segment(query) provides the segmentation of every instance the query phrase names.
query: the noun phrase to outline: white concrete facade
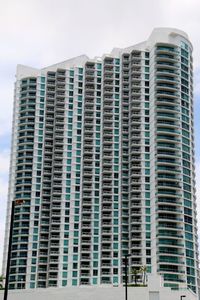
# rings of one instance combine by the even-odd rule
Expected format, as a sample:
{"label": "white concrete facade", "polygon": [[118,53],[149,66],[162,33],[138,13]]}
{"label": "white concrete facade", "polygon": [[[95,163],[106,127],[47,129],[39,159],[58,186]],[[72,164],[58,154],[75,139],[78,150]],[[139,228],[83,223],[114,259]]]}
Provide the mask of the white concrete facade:
{"label": "white concrete facade", "polygon": [[[9,300],[45,300],[43,299],[52,300],[92,300],[123,300],[125,296],[125,291],[124,287],[109,287],[104,286],[100,287],[79,287],[57,288],[37,289],[29,290],[25,290],[9,291]],[[170,288],[162,287],[162,282],[158,275],[158,277],[150,276],[149,281],[148,287],[128,287],[128,300],[180,300],[182,296],[186,296],[182,300],[197,300],[197,297],[192,291],[183,289],[178,291],[172,291]],[[0,300],[3,300],[3,293],[4,292],[0,291]]]}

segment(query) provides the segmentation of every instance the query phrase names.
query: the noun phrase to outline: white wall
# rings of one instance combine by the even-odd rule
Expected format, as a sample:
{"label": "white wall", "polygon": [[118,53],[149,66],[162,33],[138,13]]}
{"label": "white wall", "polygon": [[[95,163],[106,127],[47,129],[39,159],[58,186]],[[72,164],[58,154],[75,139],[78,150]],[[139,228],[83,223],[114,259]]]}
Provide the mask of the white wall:
{"label": "white wall", "polygon": [[[70,287],[68,288],[51,288],[45,289],[21,290],[17,290],[9,292],[8,300],[43,300],[45,299],[50,300],[105,300],[125,300],[124,292],[125,292],[123,287],[101,287],[97,288],[91,287]],[[137,287],[139,288],[131,287],[128,290],[128,300],[180,300],[180,295],[186,295],[186,298],[183,298],[183,300],[197,300],[196,296],[190,292],[186,290],[180,291],[172,291],[167,288],[161,288],[160,291],[151,291],[147,288]],[[3,300],[3,293],[1,290],[0,295],[0,300]]]}
{"label": "white wall", "polygon": [[[10,291],[8,296],[8,300],[70,300],[125,300],[125,288],[122,286],[117,287],[107,286],[102,286],[100,287],[89,286],[54,288],[38,289],[18,290],[14,290]],[[181,295],[187,296],[182,300],[198,300],[197,296],[189,290],[184,289],[177,291],[173,291],[169,288],[163,286],[163,280],[161,276],[157,275],[149,275],[148,280],[148,287],[128,287],[128,300],[180,300]],[[3,300],[3,291],[0,291],[0,300]]]}

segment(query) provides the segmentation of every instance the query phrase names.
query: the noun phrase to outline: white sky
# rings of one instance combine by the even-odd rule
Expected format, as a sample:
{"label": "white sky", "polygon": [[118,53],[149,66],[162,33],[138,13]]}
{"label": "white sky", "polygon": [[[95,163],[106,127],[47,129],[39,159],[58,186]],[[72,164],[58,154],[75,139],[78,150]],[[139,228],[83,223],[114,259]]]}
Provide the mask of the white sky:
{"label": "white sky", "polygon": [[[196,81],[195,86],[197,99],[200,103],[200,38],[199,34],[200,22],[200,0],[194,0],[17,0],[0,0],[0,123],[0,269],[1,264],[7,189],[7,179],[9,164],[9,147],[11,124],[14,76],[17,64],[25,64],[40,68],[84,53],[91,57],[100,56],[104,53],[109,53],[113,47],[124,47],[133,45],[147,39],[154,27],[175,27],[187,32],[194,46],[195,69]],[[197,149],[197,188],[200,187],[200,150]],[[197,140],[199,140],[200,134],[196,129]]]}

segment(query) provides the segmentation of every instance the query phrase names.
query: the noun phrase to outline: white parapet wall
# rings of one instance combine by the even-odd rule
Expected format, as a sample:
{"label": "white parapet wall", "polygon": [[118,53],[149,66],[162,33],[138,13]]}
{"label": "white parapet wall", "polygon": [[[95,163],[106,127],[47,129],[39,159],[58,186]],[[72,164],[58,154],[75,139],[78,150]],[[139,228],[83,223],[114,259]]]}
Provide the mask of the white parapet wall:
{"label": "white parapet wall", "polygon": [[[81,287],[55,288],[37,289],[21,290],[9,291],[8,299],[11,300],[75,300],[125,300],[125,290],[123,286],[117,287],[102,287]],[[198,300],[197,296],[189,290],[185,289],[174,291],[169,288],[163,287],[161,278],[158,276],[149,276],[148,287],[128,287],[128,300],[180,300],[182,296],[186,296],[181,300]],[[0,291],[0,300],[3,300],[3,291]]]}

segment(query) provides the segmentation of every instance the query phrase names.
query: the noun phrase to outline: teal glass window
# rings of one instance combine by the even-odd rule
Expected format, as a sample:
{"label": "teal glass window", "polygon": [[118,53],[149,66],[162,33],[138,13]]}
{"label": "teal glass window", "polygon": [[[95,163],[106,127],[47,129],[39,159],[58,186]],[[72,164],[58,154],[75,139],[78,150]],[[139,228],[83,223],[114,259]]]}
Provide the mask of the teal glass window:
{"label": "teal glass window", "polygon": [[150,222],[150,216],[146,216],[145,218],[146,222]]}
{"label": "teal glass window", "polygon": [[36,272],[36,267],[34,266],[31,267],[31,272]]}
{"label": "teal glass window", "polygon": [[114,233],[118,233],[118,227],[114,227],[113,229]]}
{"label": "teal glass window", "polygon": [[77,279],[72,279],[72,286],[77,286]]}
{"label": "teal glass window", "polygon": [[146,230],[151,230],[151,225],[150,224],[146,224]]}
{"label": "teal glass window", "polygon": [[62,286],[67,286],[67,280],[62,280]]}
{"label": "teal glass window", "polygon": [[150,240],[151,236],[150,232],[146,232],[146,238],[148,239],[149,238]]}
{"label": "teal glass window", "polygon": [[78,255],[73,255],[73,261],[78,261]]}
{"label": "teal glass window", "polygon": [[193,249],[193,242],[190,242],[186,240],[185,245],[186,243],[186,248]]}
{"label": "teal glass window", "polygon": [[113,246],[114,249],[118,249],[118,243],[114,243]]}
{"label": "teal glass window", "polygon": [[31,274],[31,280],[35,280],[35,274]]}

